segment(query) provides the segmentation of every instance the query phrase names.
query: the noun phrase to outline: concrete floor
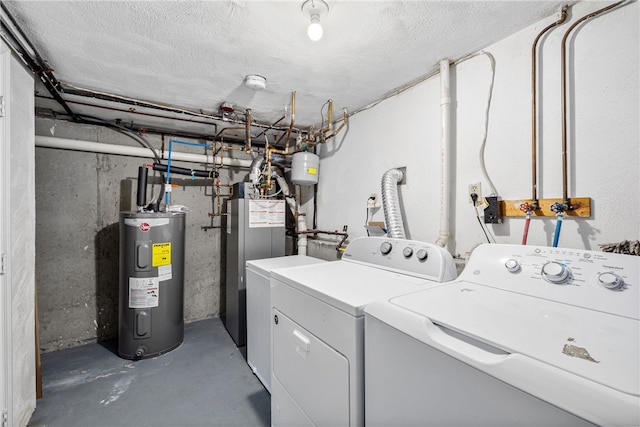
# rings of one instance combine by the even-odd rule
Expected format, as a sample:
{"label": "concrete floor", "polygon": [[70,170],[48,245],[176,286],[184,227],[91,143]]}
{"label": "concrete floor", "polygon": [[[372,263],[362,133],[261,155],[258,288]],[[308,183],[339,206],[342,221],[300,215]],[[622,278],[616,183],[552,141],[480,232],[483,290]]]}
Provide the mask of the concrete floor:
{"label": "concrete floor", "polygon": [[43,354],[42,359],[44,397],[37,401],[37,408],[29,423],[30,427],[43,426],[106,426],[110,427],[147,426],[270,426],[270,396],[252,373],[239,350],[232,341],[219,318],[196,322],[186,325],[184,341],[180,347],[159,357],[134,362],[117,357],[117,342],[110,341]]}

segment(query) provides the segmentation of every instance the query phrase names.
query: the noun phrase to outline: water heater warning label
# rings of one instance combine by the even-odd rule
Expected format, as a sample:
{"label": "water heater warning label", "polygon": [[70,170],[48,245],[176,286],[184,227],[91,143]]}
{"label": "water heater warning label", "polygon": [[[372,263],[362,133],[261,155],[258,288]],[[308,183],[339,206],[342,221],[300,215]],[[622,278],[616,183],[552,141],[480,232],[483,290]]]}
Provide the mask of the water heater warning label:
{"label": "water heater warning label", "polygon": [[166,266],[162,266],[158,267],[158,280],[160,281],[164,281],[171,280],[172,278],[172,268],[171,264]]}
{"label": "water heater warning label", "polygon": [[268,200],[260,199],[258,200],[249,200],[249,228],[266,227],[285,227],[285,200]]}
{"label": "water heater warning label", "polygon": [[152,251],[152,266],[155,267],[163,266],[171,264],[171,242],[165,243],[154,243]]}
{"label": "water heater warning label", "polygon": [[157,277],[145,278],[139,278],[129,277],[129,308],[147,308],[158,307],[159,303],[159,281]]}

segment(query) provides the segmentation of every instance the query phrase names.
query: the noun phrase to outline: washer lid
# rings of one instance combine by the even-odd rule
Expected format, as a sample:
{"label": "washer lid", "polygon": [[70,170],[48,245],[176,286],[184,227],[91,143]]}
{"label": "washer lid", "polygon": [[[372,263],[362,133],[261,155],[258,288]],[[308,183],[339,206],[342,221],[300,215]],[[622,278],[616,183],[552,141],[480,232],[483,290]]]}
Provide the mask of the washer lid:
{"label": "washer lid", "polygon": [[247,268],[253,270],[262,275],[268,277],[273,269],[286,268],[307,265],[327,263],[327,261],[318,258],[302,255],[291,255],[293,256],[288,256],[269,258],[247,261],[246,264]]}
{"label": "washer lid", "polygon": [[[629,395],[640,396],[640,351],[639,347],[640,321],[497,289],[468,282],[462,281],[391,299],[391,304],[429,318],[432,322],[513,354],[520,354]],[[530,375],[534,383],[536,374],[533,368]]]}
{"label": "washer lid", "polygon": [[433,286],[439,286],[441,283],[431,281],[346,261],[335,261],[323,264],[274,270],[270,273],[272,278],[308,294],[353,316],[362,316],[364,308],[373,301],[380,299],[388,300],[389,298]]}

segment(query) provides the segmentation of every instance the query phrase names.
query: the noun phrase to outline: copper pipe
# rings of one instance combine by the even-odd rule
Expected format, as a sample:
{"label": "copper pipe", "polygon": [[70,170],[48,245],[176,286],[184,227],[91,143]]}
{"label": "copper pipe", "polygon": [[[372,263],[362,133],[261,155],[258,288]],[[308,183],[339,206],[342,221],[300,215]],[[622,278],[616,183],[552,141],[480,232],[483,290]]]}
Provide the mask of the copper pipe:
{"label": "copper pipe", "polygon": [[271,164],[272,160],[271,158],[272,150],[274,149],[269,149],[267,152],[267,179],[265,187],[267,191],[270,191],[272,187],[271,176]]}
{"label": "copper pipe", "polygon": [[296,91],[293,91],[291,97],[291,102],[292,106],[291,113],[291,122],[286,134],[285,145],[285,152],[287,152],[289,148],[289,141],[291,133],[295,120],[295,107]]}
{"label": "copper pipe", "polygon": [[265,185],[266,191],[271,190],[272,186],[271,176],[272,154],[277,154],[288,155],[287,149],[283,150],[278,150],[274,148],[270,148],[269,149],[267,145],[266,155],[267,165],[267,180]]}
{"label": "copper pipe", "polygon": [[265,152],[264,154],[267,161],[267,169],[266,173],[267,177],[267,183],[264,185],[261,184],[260,188],[260,192],[261,196],[263,195],[264,191],[265,188],[270,189],[271,185],[270,179],[271,175],[271,157],[270,152],[271,148],[269,146],[268,140],[265,135]]}
{"label": "copper pipe", "polygon": [[568,6],[565,5],[561,10],[561,16],[557,21],[549,25],[542,30],[535,39],[532,46],[532,67],[531,72],[532,76],[531,80],[532,88],[532,198],[532,202],[533,210],[538,209],[537,178],[537,77],[537,45],[541,37],[549,30],[563,23],[566,19]]}
{"label": "copper pipe", "polygon": [[246,120],[246,135],[245,148],[244,150],[247,154],[251,152],[251,109],[247,109],[245,114]]}
{"label": "copper pipe", "polygon": [[330,135],[325,137],[325,141],[332,138],[338,134],[348,123],[348,113],[346,108],[344,108],[343,113],[343,121],[341,125],[331,134]]}
{"label": "copper pipe", "polygon": [[567,104],[566,93],[567,89],[566,84],[566,42],[571,31],[577,26],[583,22],[600,14],[608,11],[618,6],[626,0],[622,0],[618,2],[603,8],[584,16],[571,25],[565,33],[562,40],[561,55],[561,71],[562,119],[562,169],[563,191],[563,204],[566,210],[572,210],[573,207],[569,205],[568,190],[567,154]]}
{"label": "copper pipe", "polygon": [[329,103],[328,108],[328,124],[325,132],[327,132],[331,131],[332,127],[333,113],[333,102],[331,99],[327,102]]}
{"label": "copper pipe", "polygon": [[232,196],[232,185],[228,184],[221,184],[219,178],[216,178],[215,186],[217,189],[216,193],[217,207],[217,213],[215,210],[216,205],[214,205],[214,212],[208,212],[208,216],[212,218],[216,216],[222,216],[227,215],[222,212],[221,200],[220,187],[228,187],[230,190],[226,196]]}

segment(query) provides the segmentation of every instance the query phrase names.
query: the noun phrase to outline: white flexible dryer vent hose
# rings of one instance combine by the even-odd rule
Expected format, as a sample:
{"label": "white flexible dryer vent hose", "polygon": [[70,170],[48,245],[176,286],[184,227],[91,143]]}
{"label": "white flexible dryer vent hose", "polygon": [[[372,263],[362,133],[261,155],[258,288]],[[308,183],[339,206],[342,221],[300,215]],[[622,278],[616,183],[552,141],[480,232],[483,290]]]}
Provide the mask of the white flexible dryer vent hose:
{"label": "white flexible dryer vent hose", "polygon": [[381,186],[382,201],[388,237],[402,239],[406,239],[405,231],[398,197],[397,184],[401,182],[403,178],[403,172],[398,169],[390,169],[382,175]]}

